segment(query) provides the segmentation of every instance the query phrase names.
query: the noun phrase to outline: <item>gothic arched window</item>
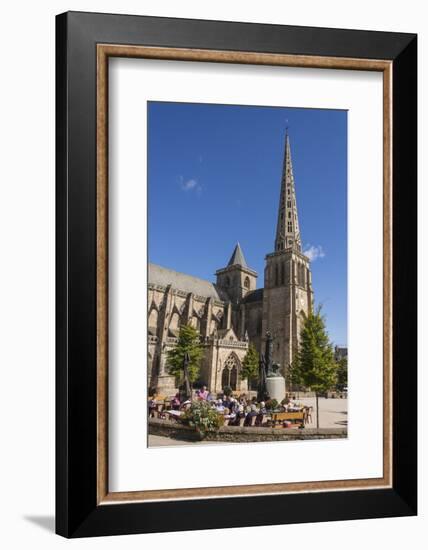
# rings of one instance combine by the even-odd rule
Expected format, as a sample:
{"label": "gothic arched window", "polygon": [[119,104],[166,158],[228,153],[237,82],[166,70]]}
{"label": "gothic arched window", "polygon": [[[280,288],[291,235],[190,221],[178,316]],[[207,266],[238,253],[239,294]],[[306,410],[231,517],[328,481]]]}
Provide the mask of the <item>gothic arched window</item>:
{"label": "gothic arched window", "polygon": [[248,276],[247,276],[244,281],[244,286],[246,289],[250,289],[250,280]]}
{"label": "gothic arched window", "polygon": [[235,355],[231,354],[227,359],[222,373],[222,388],[225,388],[227,386],[231,387],[231,389],[235,391],[237,388],[238,362]]}
{"label": "gothic arched window", "polygon": [[158,311],[154,308],[153,308],[150,313],[148,321],[148,326],[150,327],[157,328],[158,320]]}
{"label": "gothic arched window", "polygon": [[302,265],[299,263],[297,267],[297,279],[298,285],[301,285],[302,283]]}
{"label": "gothic arched window", "polygon": [[169,328],[173,330],[178,330],[180,326],[180,318],[179,314],[175,311],[172,315],[170,321]]}
{"label": "gothic arched window", "polygon": [[191,326],[197,330],[198,331],[200,331],[200,319],[195,315],[193,315],[190,322]]}

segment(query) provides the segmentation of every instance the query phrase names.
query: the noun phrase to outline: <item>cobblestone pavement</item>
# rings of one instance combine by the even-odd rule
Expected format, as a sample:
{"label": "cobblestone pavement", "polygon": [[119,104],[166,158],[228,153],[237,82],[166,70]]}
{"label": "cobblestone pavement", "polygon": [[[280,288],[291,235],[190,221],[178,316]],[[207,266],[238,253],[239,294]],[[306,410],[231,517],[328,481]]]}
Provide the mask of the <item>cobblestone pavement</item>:
{"label": "cobblestone pavement", "polygon": [[[320,418],[320,428],[339,428],[347,426],[347,399],[329,399],[319,398]],[[221,442],[211,441],[194,442],[177,440],[166,437],[154,435],[149,435],[149,447],[194,445],[201,444],[207,445],[230,444]],[[307,398],[297,399],[295,400],[305,405],[313,407],[312,422],[307,423],[307,427],[316,428],[316,398]]]}

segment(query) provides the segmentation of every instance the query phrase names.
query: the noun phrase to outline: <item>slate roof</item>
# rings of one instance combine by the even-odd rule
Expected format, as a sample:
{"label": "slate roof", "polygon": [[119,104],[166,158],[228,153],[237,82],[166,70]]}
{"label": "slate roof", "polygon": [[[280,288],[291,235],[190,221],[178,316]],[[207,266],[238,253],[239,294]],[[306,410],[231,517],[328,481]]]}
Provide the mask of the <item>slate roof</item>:
{"label": "slate roof", "polygon": [[229,261],[228,266],[228,267],[234,265],[239,265],[243,267],[248,267],[241,248],[239,243],[238,242]]}
{"label": "slate roof", "polygon": [[243,302],[245,303],[249,303],[261,301],[263,300],[263,288],[260,288],[250,292],[244,297]]}
{"label": "slate roof", "polygon": [[218,337],[221,339],[225,339],[226,336],[232,336],[234,341],[238,341],[238,339],[232,327],[228,329],[219,329],[217,332]]}
{"label": "slate roof", "polygon": [[148,283],[163,286],[171,285],[175,289],[205,297],[210,297],[222,301],[229,301],[227,294],[214,284],[203,279],[169,269],[153,263],[149,263],[148,270]]}

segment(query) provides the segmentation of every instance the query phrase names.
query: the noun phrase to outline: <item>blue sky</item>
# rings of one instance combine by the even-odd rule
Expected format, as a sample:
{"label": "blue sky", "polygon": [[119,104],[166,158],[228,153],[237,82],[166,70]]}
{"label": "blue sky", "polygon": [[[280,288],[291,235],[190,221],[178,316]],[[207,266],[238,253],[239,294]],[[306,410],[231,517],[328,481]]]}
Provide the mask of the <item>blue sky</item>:
{"label": "blue sky", "polygon": [[289,131],[303,251],[310,251],[315,303],[322,303],[330,337],[335,344],[347,345],[347,115],[346,111],[310,109],[148,102],[148,229],[149,261],[212,281],[216,270],[227,265],[235,244],[239,241],[249,266],[259,272],[258,287],[263,287],[264,256],[274,250],[274,244],[286,125]]}

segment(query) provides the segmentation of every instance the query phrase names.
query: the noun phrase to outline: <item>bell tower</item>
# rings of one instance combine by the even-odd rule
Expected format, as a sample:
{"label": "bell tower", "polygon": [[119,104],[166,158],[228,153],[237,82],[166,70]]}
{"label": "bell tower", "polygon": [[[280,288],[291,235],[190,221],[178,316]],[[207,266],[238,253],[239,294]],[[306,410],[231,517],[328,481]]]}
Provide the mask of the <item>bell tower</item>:
{"label": "bell tower", "polygon": [[234,305],[238,304],[249,291],[255,290],[256,286],[257,273],[248,267],[239,243],[238,242],[226,267],[216,271],[216,284],[225,291]]}
{"label": "bell tower", "polygon": [[307,314],[313,308],[313,293],[309,258],[302,253],[300,232],[289,136],[287,131],[285,135],[284,154],[275,241],[274,246],[274,252],[267,254],[264,278],[262,338],[269,330],[273,336],[273,361],[279,363],[283,372],[287,373],[290,365],[296,356],[302,324],[302,313]]}

